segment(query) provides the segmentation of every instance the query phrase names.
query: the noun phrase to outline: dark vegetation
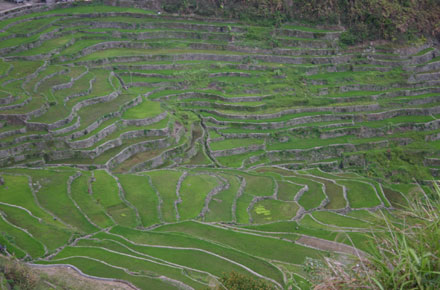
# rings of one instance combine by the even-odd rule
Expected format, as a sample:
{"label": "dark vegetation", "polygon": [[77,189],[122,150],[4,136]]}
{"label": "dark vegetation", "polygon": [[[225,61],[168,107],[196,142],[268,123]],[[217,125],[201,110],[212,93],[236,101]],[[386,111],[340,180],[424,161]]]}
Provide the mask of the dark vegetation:
{"label": "dark vegetation", "polygon": [[[232,272],[228,274],[224,273],[220,280],[224,287],[229,290],[275,290],[276,288],[263,280],[254,279],[252,277],[235,272]],[[215,289],[224,289],[223,287],[219,286]]]}
{"label": "dark vegetation", "polygon": [[393,182],[407,182],[413,180],[427,180],[432,178],[428,169],[423,164],[423,158],[421,152],[411,152],[398,147],[395,148],[377,151],[370,151],[365,153],[367,175],[373,177],[379,178],[383,180],[390,180]]}
{"label": "dark vegetation", "polygon": [[192,13],[205,16],[212,16],[239,19],[246,21],[257,21],[262,24],[277,24],[288,21],[298,20],[315,24],[334,25],[343,25],[349,29],[342,36],[340,41],[349,45],[364,41],[373,40],[412,41],[416,39],[418,35],[440,38],[440,2],[436,0],[319,0],[186,0],[165,0],[162,5],[164,11],[172,13]]}

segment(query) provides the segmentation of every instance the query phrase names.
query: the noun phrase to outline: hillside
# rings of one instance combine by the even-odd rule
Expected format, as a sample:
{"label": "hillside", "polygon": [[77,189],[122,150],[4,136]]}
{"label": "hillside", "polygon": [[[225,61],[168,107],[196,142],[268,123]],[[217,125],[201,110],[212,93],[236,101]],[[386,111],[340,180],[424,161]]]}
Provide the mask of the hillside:
{"label": "hillside", "polygon": [[432,194],[432,178],[440,173],[440,50],[431,40],[408,46],[369,44],[350,47],[340,39],[347,31],[340,25],[309,25],[293,21],[270,25],[196,15],[184,16],[128,7],[70,3],[58,5],[50,9],[43,5],[6,15],[0,21],[0,244],[21,260],[34,265],[73,265],[86,275],[126,281],[141,289],[204,289],[218,286],[223,273],[232,271],[266,281],[278,289],[294,285],[306,290],[313,285],[306,265],[311,259],[322,260],[325,256],[347,262],[352,254],[368,255],[368,237],[385,235],[386,226],[381,215],[398,224],[398,213],[416,196]]}

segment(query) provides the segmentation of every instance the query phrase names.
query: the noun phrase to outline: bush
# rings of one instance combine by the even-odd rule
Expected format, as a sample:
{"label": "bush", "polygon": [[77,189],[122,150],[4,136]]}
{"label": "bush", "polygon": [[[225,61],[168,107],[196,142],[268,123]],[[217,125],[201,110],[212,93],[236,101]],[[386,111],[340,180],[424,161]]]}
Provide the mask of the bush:
{"label": "bush", "polygon": [[174,1],[172,2],[168,1],[164,1],[166,2],[162,5],[162,9],[168,13],[177,13],[181,10],[182,4],[180,1]]}
{"label": "bush", "polygon": [[350,32],[345,32],[340,35],[340,42],[344,45],[352,45],[356,44],[357,40],[357,37]]}

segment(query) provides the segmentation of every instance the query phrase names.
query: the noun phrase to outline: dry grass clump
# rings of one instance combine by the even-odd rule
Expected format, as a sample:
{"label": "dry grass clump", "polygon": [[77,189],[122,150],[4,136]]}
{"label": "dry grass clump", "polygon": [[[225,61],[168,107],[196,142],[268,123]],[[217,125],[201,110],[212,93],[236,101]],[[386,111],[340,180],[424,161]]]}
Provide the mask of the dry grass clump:
{"label": "dry grass clump", "polygon": [[6,279],[9,285],[14,289],[35,289],[40,281],[40,277],[35,273],[27,266],[14,257],[7,257],[0,260],[0,271]]}

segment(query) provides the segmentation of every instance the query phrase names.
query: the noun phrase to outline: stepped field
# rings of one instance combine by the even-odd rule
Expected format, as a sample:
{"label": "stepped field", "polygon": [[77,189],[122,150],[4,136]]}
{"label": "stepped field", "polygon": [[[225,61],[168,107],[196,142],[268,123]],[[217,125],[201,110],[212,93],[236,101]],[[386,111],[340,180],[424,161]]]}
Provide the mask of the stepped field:
{"label": "stepped field", "polygon": [[[405,206],[411,196],[423,189],[410,178],[390,181],[405,165],[393,165],[395,155],[404,154],[426,174],[440,174],[440,50],[429,44],[397,49],[386,46],[343,47],[339,42],[341,28],[287,24],[277,27],[251,25],[238,22],[158,14],[152,11],[97,5],[64,4],[50,10],[43,6],[1,16],[0,28],[0,244],[6,246],[9,253],[34,265],[62,264],[74,266],[86,275],[122,280],[140,289],[204,289],[217,286],[223,273],[233,271],[264,280],[280,289],[292,284],[306,290],[311,284],[303,264],[310,259],[341,258],[368,250],[368,236],[383,234],[386,227],[379,215],[396,222],[393,212]],[[368,166],[373,161],[384,165],[382,171]],[[422,188],[429,192],[429,181]]]}

